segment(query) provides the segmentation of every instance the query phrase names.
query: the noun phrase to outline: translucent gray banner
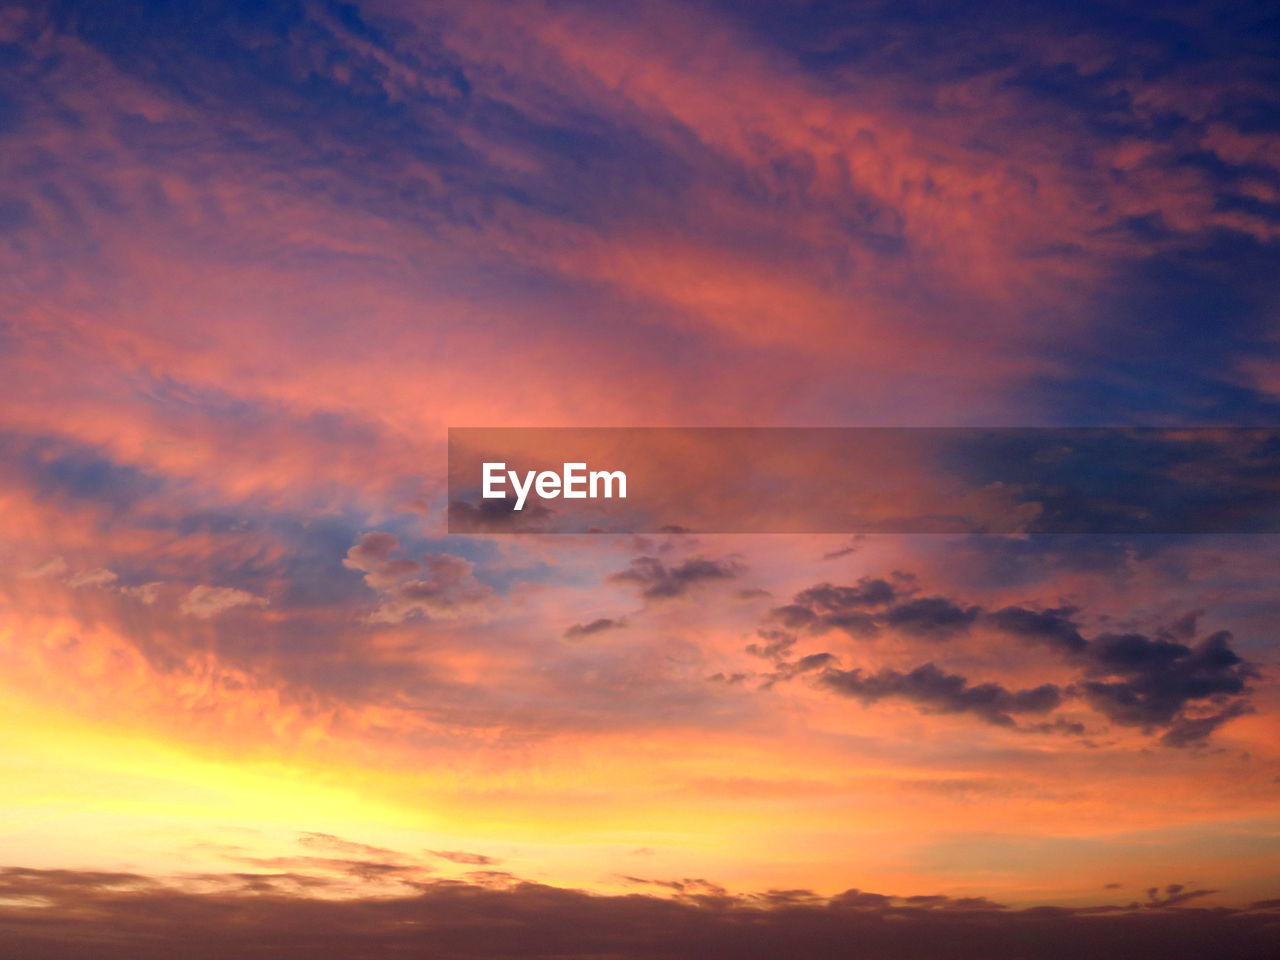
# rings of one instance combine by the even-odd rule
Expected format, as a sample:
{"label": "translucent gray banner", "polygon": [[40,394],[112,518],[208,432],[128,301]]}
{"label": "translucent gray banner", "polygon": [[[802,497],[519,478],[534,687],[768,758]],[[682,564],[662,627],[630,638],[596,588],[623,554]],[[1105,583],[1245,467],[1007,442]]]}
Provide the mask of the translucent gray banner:
{"label": "translucent gray banner", "polygon": [[1280,532],[1280,428],[454,428],[449,431],[449,532],[454,533],[962,533],[1179,534]]}

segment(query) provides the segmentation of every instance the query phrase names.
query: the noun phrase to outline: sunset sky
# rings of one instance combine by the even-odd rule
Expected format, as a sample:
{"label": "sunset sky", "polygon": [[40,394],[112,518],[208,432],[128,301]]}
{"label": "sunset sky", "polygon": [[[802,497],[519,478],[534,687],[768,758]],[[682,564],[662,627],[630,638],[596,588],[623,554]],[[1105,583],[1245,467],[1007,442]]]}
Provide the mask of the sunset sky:
{"label": "sunset sky", "polygon": [[1280,940],[1280,538],[1270,535],[448,535],[445,444],[449,427],[1280,426],[1280,18],[1267,4],[518,0],[37,0],[0,4],[0,958],[30,960],[272,957],[641,958],[1265,957]]}

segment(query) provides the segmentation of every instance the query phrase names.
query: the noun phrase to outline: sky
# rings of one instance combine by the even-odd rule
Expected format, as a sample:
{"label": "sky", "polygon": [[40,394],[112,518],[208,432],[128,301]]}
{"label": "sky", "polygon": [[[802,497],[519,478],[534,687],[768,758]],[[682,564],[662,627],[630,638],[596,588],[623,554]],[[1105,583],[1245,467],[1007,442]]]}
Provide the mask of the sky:
{"label": "sky", "polygon": [[1280,411],[1280,23],[1266,4],[466,0],[51,2],[0,5],[0,956],[27,960],[431,955],[465,960],[831,957],[858,943],[869,959],[1272,956],[1280,937],[1280,704],[1276,537],[1269,535],[448,534],[446,440],[449,427],[1175,427],[1274,426]]}

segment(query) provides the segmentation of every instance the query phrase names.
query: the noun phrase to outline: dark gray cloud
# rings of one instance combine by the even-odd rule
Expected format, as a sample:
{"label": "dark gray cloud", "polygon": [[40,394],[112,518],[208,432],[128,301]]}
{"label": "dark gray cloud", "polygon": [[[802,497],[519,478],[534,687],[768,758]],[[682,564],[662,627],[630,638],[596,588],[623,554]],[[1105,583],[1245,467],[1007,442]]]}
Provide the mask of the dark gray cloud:
{"label": "dark gray cloud", "polygon": [[1153,636],[1137,633],[1104,633],[1086,641],[1075,618],[1078,608],[1066,607],[1036,611],[1020,607],[1007,607],[989,616],[988,621],[996,628],[1031,641],[1042,642],[1064,655],[1084,673],[1077,689],[1089,704],[1115,724],[1164,731],[1161,739],[1167,746],[1184,747],[1202,743],[1226,721],[1252,711],[1244,697],[1250,680],[1258,676],[1256,668],[1242,659],[1231,647],[1232,634],[1220,630],[1191,645],[1176,640],[1194,635],[1201,611],[1190,612]]}
{"label": "dark gray cloud", "polygon": [[870,675],[857,668],[849,671],[827,668],[819,678],[820,685],[842,695],[855,698],[869,705],[884,699],[900,699],[917,704],[928,713],[969,713],[997,726],[1015,726],[1014,714],[1047,714],[1062,703],[1062,690],[1055,684],[1046,684],[1030,689],[1012,691],[997,683],[970,684],[966,677],[945,672],[932,663],[926,663],[907,673],[886,668]]}
{"label": "dark gray cloud", "polygon": [[[1049,650],[1079,673],[1070,685],[1047,684],[1017,692],[994,683],[971,683],[928,662],[909,671],[885,670],[872,674],[826,666],[820,685],[869,704],[885,698],[905,699],[931,712],[970,714],[1003,726],[1014,726],[1013,716],[1022,713],[1051,713],[1067,699],[1078,697],[1113,724],[1159,733],[1162,744],[1175,748],[1201,745],[1227,721],[1253,711],[1246,696],[1258,670],[1232,650],[1232,634],[1221,630],[1193,643],[1203,611],[1192,611],[1151,633],[1101,633],[1088,640],[1083,631],[1080,607],[1068,605],[1045,608],[1011,605],[989,612],[977,605],[942,596],[915,597],[916,578],[898,572],[890,579],[865,577],[849,587],[823,583],[797,593],[790,604],[774,608],[746,652],[776,663],[765,685],[802,673],[788,660],[801,632],[821,635],[838,628],[853,637],[869,637],[884,629],[926,641],[948,640],[979,625]],[[1019,726],[1022,731],[1080,736],[1086,731],[1081,722],[1060,718]]]}
{"label": "dark gray cloud", "polygon": [[1231,719],[1254,712],[1254,707],[1246,701],[1238,700],[1229,703],[1215,713],[1194,717],[1179,717],[1170,724],[1169,729],[1161,736],[1161,742],[1168,746],[1177,747],[1188,747],[1203,744],[1218,728]]}
{"label": "dark gray cloud", "polygon": [[895,578],[895,582],[878,578],[863,577],[850,587],[823,583],[799,592],[790,603],[776,608],[772,611],[771,618],[789,629],[803,629],[818,633],[836,629],[857,637],[873,636],[879,628],[878,614],[873,612],[894,602],[907,587],[901,578]]}
{"label": "dark gray cloud", "polygon": [[764,659],[779,661],[785,657],[797,641],[797,637],[788,631],[769,628],[763,628],[757,631],[757,636],[761,642],[754,642],[745,647],[745,652]]}
{"label": "dark gray cloud", "polygon": [[914,578],[896,572],[891,579],[863,577],[850,587],[823,583],[797,593],[791,603],[773,609],[771,619],[789,629],[819,633],[839,629],[853,637],[871,637],[884,626],[912,636],[938,640],[946,640],[969,629],[982,612],[979,607],[959,604],[945,597],[914,597]]}
{"label": "dark gray cloud", "polygon": [[1209,893],[1173,885],[1153,891],[1146,904],[1014,909],[981,897],[899,896],[852,889],[828,898],[800,888],[734,896],[712,880],[631,880],[670,891],[670,895],[605,896],[528,882],[500,873],[470,881],[426,880],[403,896],[325,896],[353,881],[294,872],[221,874],[173,880],[136,874],[9,867],[0,871],[0,934],[9,956],[35,960],[211,960],[265,955],[277,960],[355,960],[375,956],[436,956],[462,960],[597,960],[603,956],[635,960],[764,960],[781,956],[820,960],[857,953],[882,960],[1076,960],[1199,959],[1268,960],[1280,950],[1275,900],[1262,900],[1249,909],[1199,908],[1186,904]]}
{"label": "dark gray cloud", "polygon": [[989,621],[1001,631],[1028,639],[1041,641],[1051,646],[1072,652],[1078,652],[1086,646],[1086,642],[1081,634],[1078,625],[1070,618],[1079,612],[1078,608],[1069,606],[1038,611],[1015,606],[1008,606],[990,614]]}
{"label": "dark gray cloud", "polygon": [[745,572],[744,564],[732,558],[714,559],[692,557],[671,565],[653,556],[642,556],[633,560],[628,569],[614,574],[609,577],[610,582],[639,585],[643,598],[653,600],[663,600],[685,595],[690,588],[703,583],[733,579]]}
{"label": "dark gray cloud", "polygon": [[824,583],[800,592],[796,596],[794,602],[822,613],[838,613],[853,609],[861,609],[884,606],[893,602],[899,595],[902,588],[880,578],[862,577],[854,586],[836,586],[829,583]]}
{"label": "dark gray cloud", "polygon": [[1154,887],[1148,889],[1146,906],[1153,908],[1170,907],[1208,896],[1218,892],[1212,889],[1188,889],[1182,884],[1169,884],[1161,892],[1160,888]]}
{"label": "dark gray cloud", "polygon": [[573,624],[564,631],[564,639],[580,639],[610,630],[620,629],[626,626],[626,621],[612,618],[598,618],[584,624]]}
{"label": "dark gray cloud", "polygon": [[1164,728],[1163,742],[1172,746],[1188,746],[1202,741],[1225,722],[1252,709],[1240,696],[1246,692],[1248,681],[1257,676],[1257,671],[1230,648],[1231,633],[1220,630],[1192,646],[1137,634],[1105,634],[1093,639],[1084,652],[1087,674],[1101,679],[1086,679],[1080,686],[1089,704],[1117,724],[1151,729]]}
{"label": "dark gray cloud", "polygon": [[967,630],[979,616],[981,609],[976,606],[962,606],[944,597],[926,597],[912,600],[890,608],[884,613],[884,623],[890,627],[911,635],[932,639],[942,640]]}

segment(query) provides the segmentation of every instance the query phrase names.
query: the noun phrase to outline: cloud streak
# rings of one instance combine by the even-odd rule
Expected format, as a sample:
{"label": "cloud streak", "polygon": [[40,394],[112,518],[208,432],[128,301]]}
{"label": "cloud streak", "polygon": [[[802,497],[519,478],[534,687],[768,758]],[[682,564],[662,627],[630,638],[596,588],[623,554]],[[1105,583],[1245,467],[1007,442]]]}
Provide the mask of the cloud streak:
{"label": "cloud streak", "polygon": [[1266,957],[1275,946],[1275,913],[1264,904],[1252,910],[1198,909],[1181,905],[1209,893],[1171,885],[1163,895],[1153,888],[1148,904],[1091,908],[1036,907],[1016,909],[978,897],[892,896],[853,889],[826,899],[805,890],[774,890],[740,897],[702,879],[658,883],[675,891],[671,899],[644,894],[593,896],[580,891],[518,881],[500,887],[455,881],[427,882],[411,896],[322,898],[326,881],[288,873],[226,875],[172,882],[134,874],[9,868],[0,873],[0,888],[6,899],[0,919],[7,940],[35,960],[83,956],[145,960],[181,950],[193,958],[224,956],[269,946],[277,957],[355,957],[369,951],[447,950],[452,957],[587,958],[609,953],[656,960],[711,954],[724,957],[827,956],[853,940],[891,960],[928,954],[949,960],[1020,958],[1029,949],[1044,958],[1150,956],[1189,960],[1213,949],[1244,960]]}

